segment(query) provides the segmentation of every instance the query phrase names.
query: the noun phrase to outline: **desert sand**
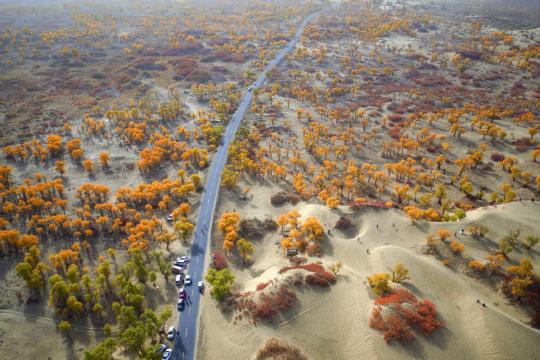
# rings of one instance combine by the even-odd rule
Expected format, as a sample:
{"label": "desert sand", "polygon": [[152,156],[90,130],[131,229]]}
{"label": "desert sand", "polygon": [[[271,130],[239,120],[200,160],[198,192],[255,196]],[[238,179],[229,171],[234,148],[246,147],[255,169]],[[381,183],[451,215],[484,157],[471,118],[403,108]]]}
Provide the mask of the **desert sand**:
{"label": "desert sand", "polygon": [[[275,336],[301,348],[310,359],[532,359],[540,352],[540,332],[527,325],[527,315],[484,282],[466,275],[462,270],[453,270],[431,256],[422,254],[426,235],[442,228],[458,233],[459,240],[465,243],[464,257],[481,258],[487,254],[484,246],[497,246],[496,241],[512,227],[536,233],[540,230],[540,203],[517,202],[469,211],[465,220],[452,223],[428,223],[414,224],[399,210],[362,210],[355,213],[345,206],[333,211],[321,205],[303,203],[276,208],[267,203],[269,188],[253,188],[254,197],[247,204],[235,202],[233,197],[226,195],[221,207],[222,212],[234,207],[244,217],[275,217],[296,207],[303,216],[317,216],[326,230],[332,228],[340,215],[344,214],[353,221],[354,229],[345,234],[335,230],[325,239],[323,264],[340,261],[344,264],[336,284],[327,290],[304,288],[298,293],[299,305],[284,316],[269,323],[253,325],[245,321],[234,322],[228,315],[224,315],[209,296],[205,297],[200,323],[198,359],[223,359],[223,354],[232,359],[251,359],[267,338]],[[365,281],[366,276],[376,272],[387,271],[397,262],[401,262],[409,269],[411,279],[402,285],[421,299],[428,298],[436,304],[439,315],[446,323],[446,328],[436,332],[429,339],[419,334],[411,344],[403,345],[398,343],[386,344],[380,333],[368,327],[368,318],[373,306],[374,296]],[[249,269],[233,268],[242,291],[255,290],[256,284],[273,279],[278,284],[291,274],[278,275],[279,268],[289,264],[275,242],[281,238],[277,231],[256,242],[255,262]],[[459,235],[460,230],[473,223],[482,223],[491,230],[484,245],[465,234]],[[535,268],[539,265],[539,252],[533,251],[529,254]],[[510,254],[509,261],[518,260],[521,254],[517,251]],[[476,299],[486,303],[486,308],[477,303]]]}

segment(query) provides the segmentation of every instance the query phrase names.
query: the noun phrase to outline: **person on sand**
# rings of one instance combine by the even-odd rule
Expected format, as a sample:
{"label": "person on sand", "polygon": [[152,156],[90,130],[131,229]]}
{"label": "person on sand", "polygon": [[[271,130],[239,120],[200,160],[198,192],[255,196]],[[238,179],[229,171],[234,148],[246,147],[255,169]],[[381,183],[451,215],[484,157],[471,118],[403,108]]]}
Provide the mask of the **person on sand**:
{"label": "person on sand", "polygon": [[486,304],[484,303],[481,305],[484,307],[486,307]]}
{"label": "person on sand", "polygon": [[370,253],[369,249],[367,249],[367,253],[369,256]]}
{"label": "person on sand", "polygon": [[479,304],[480,304],[480,300],[478,298],[476,302]]}

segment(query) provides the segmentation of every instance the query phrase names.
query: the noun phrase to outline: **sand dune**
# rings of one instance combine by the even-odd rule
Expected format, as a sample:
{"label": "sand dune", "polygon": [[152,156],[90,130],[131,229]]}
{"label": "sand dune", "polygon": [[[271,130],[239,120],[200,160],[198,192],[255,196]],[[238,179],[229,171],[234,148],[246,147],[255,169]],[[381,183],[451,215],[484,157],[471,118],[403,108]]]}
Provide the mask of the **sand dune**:
{"label": "sand dune", "polygon": [[[491,228],[486,241],[496,247],[496,241],[511,228],[518,227],[525,233],[540,232],[540,204],[515,202],[494,208],[480,209],[470,212],[465,220],[453,223],[426,223],[414,225],[398,210],[364,210],[355,214],[345,207],[332,211],[318,204],[297,204],[303,220],[308,216],[316,216],[326,229],[332,228],[342,214],[353,221],[354,230],[345,234],[333,229],[327,240],[326,254],[321,260],[326,264],[341,260],[344,266],[337,283],[328,290],[306,288],[297,293],[301,304],[286,316],[271,323],[254,326],[243,320],[234,324],[233,320],[221,313],[209,297],[205,297],[201,320],[198,356],[203,359],[220,359],[225,354],[234,359],[250,359],[267,338],[275,336],[299,347],[312,359],[534,359],[540,352],[540,332],[523,323],[527,318],[523,311],[507,302],[504,297],[482,282],[445,266],[432,256],[420,254],[417,249],[425,240],[426,235],[444,227],[454,233],[472,223],[481,223]],[[440,315],[447,325],[445,329],[437,331],[429,339],[418,333],[414,342],[405,346],[395,343],[388,345],[382,338],[382,334],[369,328],[367,324],[374,297],[365,282],[365,277],[375,272],[388,271],[396,262],[402,262],[410,271],[411,280],[403,285],[420,298],[428,298],[436,304]],[[271,234],[256,245],[261,252],[248,273],[257,275],[251,279],[245,270],[233,270],[240,275],[243,290],[253,290],[258,283],[284,277],[276,272],[288,263],[275,244],[279,234]],[[478,257],[487,255],[485,247],[468,236],[460,236],[466,247],[464,256]],[[275,217],[285,209],[272,209]],[[477,298],[486,303],[486,308],[476,303]],[[517,259],[526,253],[516,253],[511,255]],[[538,266],[538,257],[533,255],[532,260]]]}

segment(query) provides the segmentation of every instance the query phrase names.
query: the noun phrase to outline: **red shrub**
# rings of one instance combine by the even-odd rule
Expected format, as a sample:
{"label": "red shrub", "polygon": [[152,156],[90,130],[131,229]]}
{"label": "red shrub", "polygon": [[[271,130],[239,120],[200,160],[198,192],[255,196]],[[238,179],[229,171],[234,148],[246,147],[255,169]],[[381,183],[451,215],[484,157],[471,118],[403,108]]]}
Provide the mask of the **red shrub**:
{"label": "red shrub", "polygon": [[345,230],[349,228],[352,224],[351,220],[348,219],[344,217],[340,217],[340,219],[336,222],[335,227],[336,228],[340,230]]}
{"label": "red shrub", "polygon": [[290,264],[291,263],[293,266],[297,266],[303,264],[307,262],[307,258],[302,257],[298,256],[292,256],[294,257],[289,257]]}
{"label": "red shrub", "polygon": [[408,324],[413,325],[417,325],[421,323],[422,322],[422,318],[418,313],[416,310],[410,309],[410,308],[406,306],[402,306],[398,304],[397,306],[396,304],[396,310],[399,314]]}
{"label": "red shrub", "polygon": [[303,265],[302,264],[298,265],[285,267],[279,270],[280,274],[284,273],[290,270],[301,269],[309,271],[315,274],[313,275],[311,274],[306,276],[305,281],[306,283],[311,285],[326,286],[331,283],[336,283],[337,279],[335,275],[325,270],[323,266],[319,264],[313,263]]}
{"label": "red shrub", "polygon": [[284,312],[293,307],[297,300],[296,294],[292,291],[286,286],[281,286],[277,293],[272,295],[272,299],[274,303],[274,308],[280,312]]}
{"label": "red shrub", "polygon": [[[380,330],[385,329],[384,337],[387,342],[393,340],[408,341],[414,337],[409,326],[418,326],[425,335],[429,335],[438,329],[445,326],[444,322],[437,319],[437,314],[435,305],[429,300],[425,299],[420,301],[409,291],[405,289],[396,289],[388,294],[381,296],[375,300],[375,307],[369,320],[370,327]],[[390,315],[384,317],[383,323],[381,325],[380,307],[385,305]]]}
{"label": "red shrub", "polygon": [[266,282],[259,283],[256,288],[256,291],[261,291],[263,290],[273,282],[271,279],[270,281]]}
{"label": "red shrub", "polygon": [[310,242],[306,249],[306,250],[309,255],[314,256],[321,257],[322,255],[322,249],[321,245],[317,242],[312,242],[314,241]]}
{"label": "red shrub", "polygon": [[216,269],[216,270],[220,270],[228,267],[227,261],[223,254],[219,252],[215,251],[212,255],[213,262],[212,267]]}
{"label": "red shrub", "polygon": [[276,311],[272,306],[269,298],[265,298],[263,301],[256,305],[255,309],[252,311],[252,315],[254,318],[263,319],[268,319],[275,315]]}
{"label": "red shrub", "polygon": [[330,285],[328,281],[319,275],[315,274],[307,274],[305,278],[305,282],[306,284],[318,286],[323,287],[327,287]]}
{"label": "red shrub", "polygon": [[387,342],[394,340],[405,342],[411,341],[415,337],[411,329],[407,323],[400,317],[396,315],[389,315],[385,317],[386,330],[384,332],[384,340]]}
{"label": "red shrub", "polygon": [[498,153],[496,152],[491,154],[491,160],[499,162],[504,160],[505,158],[505,157],[502,153]]}
{"label": "red shrub", "polygon": [[402,130],[398,127],[392,127],[394,128],[390,128],[388,131],[389,136],[395,140],[399,140],[399,139],[401,136]]}
{"label": "red shrub", "polygon": [[390,114],[392,115],[388,115],[388,120],[394,123],[398,123],[402,121],[404,117],[398,114]]}
{"label": "red shrub", "polygon": [[368,322],[369,327],[380,331],[387,329],[379,307],[374,307],[372,311],[369,319]]}
{"label": "red shrub", "polygon": [[411,292],[406,289],[399,288],[393,290],[387,294],[381,296],[375,300],[375,305],[394,304],[399,304],[406,303],[417,304],[417,298]]}

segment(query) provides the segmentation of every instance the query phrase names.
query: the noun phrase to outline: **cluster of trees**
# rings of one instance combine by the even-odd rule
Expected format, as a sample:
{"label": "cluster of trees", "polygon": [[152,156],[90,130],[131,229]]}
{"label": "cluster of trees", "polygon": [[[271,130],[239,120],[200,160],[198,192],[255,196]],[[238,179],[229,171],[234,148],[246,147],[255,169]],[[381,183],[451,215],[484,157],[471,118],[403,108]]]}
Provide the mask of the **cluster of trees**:
{"label": "cluster of trees", "polygon": [[218,228],[223,235],[223,248],[227,254],[231,254],[231,251],[236,248],[244,263],[247,261],[252,261],[251,255],[254,253],[254,246],[250,241],[244,238],[239,238],[238,231],[239,230],[240,216],[238,212],[225,212],[218,221]]}
{"label": "cluster of trees", "polygon": [[368,284],[375,294],[378,296],[385,294],[391,291],[390,282],[399,283],[409,279],[409,272],[407,268],[401,263],[397,263],[391,271],[391,273],[376,273],[371,275],[367,277]]}
{"label": "cluster of trees", "polygon": [[324,228],[317,218],[312,216],[308,217],[302,222],[300,220],[300,213],[295,208],[287,213],[279,216],[276,221],[281,228],[281,232],[283,236],[281,243],[281,248],[285,251],[291,248],[295,248],[302,252],[306,251],[310,254],[321,255],[322,251],[320,243],[325,237]]}

